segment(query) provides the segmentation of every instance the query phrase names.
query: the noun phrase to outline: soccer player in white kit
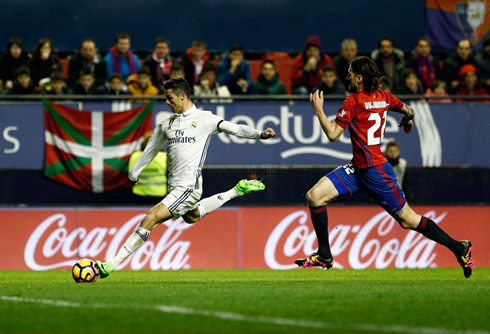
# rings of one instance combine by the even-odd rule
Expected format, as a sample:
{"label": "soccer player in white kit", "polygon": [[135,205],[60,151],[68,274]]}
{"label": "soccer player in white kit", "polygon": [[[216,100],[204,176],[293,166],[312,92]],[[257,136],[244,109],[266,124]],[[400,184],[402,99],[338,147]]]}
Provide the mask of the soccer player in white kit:
{"label": "soccer player in white kit", "polygon": [[226,121],[210,112],[197,109],[190,99],[190,88],[185,79],[179,78],[168,81],[164,86],[166,93],[166,103],[175,114],[157,125],[149,142],[136,163],[129,172],[129,180],[136,185],[138,181],[138,176],[167,142],[168,172],[168,194],[163,200],[149,211],[139,225],[134,233],[130,236],[114,258],[104,263],[96,261],[101,278],[107,277],[116,267],[144,244],[148,238],[152,230],[160,224],[172,218],[182,217],[189,224],[195,223],[231,199],[251,192],[265,190],[265,185],[257,180],[242,180],[233,188],[223,193],[217,194],[199,201],[202,194],[202,177],[201,172],[212,135],[222,132],[248,139],[264,140],[276,136],[274,130],[269,128],[262,132],[244,125],[239,125]]}

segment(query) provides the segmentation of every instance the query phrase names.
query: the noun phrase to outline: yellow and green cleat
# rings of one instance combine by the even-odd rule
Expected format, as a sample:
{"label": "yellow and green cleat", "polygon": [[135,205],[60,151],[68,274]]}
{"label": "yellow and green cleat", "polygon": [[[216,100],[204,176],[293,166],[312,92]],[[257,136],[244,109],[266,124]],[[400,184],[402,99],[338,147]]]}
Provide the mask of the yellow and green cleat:
{"label": "yellow and green cleat", "polygon": [[102,279],[108,277],[110,273],[112,273],[114,270],[112,263],[110,261],[103,263],[99,260],[98,259],[95,263],[95,266],[98,268],[100,277]]}
{"label": "yellow and green cleat", "polygon": [[240,181],[239,181],[237,185],[233,189],[237,192],[238,196],[242,196],[249,193],[254,192],[261,191],[265,189],[265,185],[260,181],[256,180],[248,180],[244,179]]}

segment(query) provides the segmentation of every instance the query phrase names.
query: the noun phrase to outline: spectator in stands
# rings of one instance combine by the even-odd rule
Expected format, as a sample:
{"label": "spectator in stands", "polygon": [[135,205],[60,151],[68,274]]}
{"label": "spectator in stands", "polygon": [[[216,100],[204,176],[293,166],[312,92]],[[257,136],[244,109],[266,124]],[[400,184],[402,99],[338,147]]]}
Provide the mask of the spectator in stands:
{"label": "spectator in stands", "polygon": [[481,72],[482,83],[487,92],[490,93],[490,36],[487,36],[483,42],[483,47],[481,51],[475,56],[475,60]]}
{"label": "spectator in stands", "polygon": [[424,95],[424,90],[418,80],[417,74],[414,70],[410,69],[406,69],[403,73],[403,83],[396,88],[394,92],[395,94],[406,95]]}
{"label": "spectator in stands", "polygon": [[423,37],[418,39],[415,49],[410,56],[407,62],[407,67],[415,71],[420,82],[424,90],[429,89],[436,80],[441,74],[439,68],[439,64],[438,60],[434,58],[431,53],[430,39]]}
{"label": "spectator in stands", "polygon": [[68,86],[73,87],[79,78],[82,71],[86,73],[88,69],[93,75],[95,87],[100,87],[104,85],[108,74],[107,71],[107,66],[105,60],[98,54],[95,42],[90,39],[85,39],[82,44],[80,51],[78,52],[69,59],[68,74]]}
{"label": "spectator in stands", "polygon": [[411,192],[409,188],[408,176],[407,169],[407,161],[400,157],[400,150],[398,142],[394,141],[387,142],[385,153],[387,160],[393,168],[396,177],[397,183],[404,192],[407,200],[411,200]]}
{"label": "spectator in stands", "polygon": [[318,86],[314,87],[311,92],[315,92],[318,90],[324,93],[324,95],[341,95],[346,96],[346,90],[343,84],[338,80],[334,65],[325,65],[322,70],[322,75],[321,80]]}
{"label": "spectator in stands", "polygon": [[43,86],[43,82],[39,82],[43,79],[43,81],[48,81],[52,73],[56,71],[61,71],[61,67],[58,56],[53,50],[52,44],[50,40],[46,38],[39,41],[32,58],[29,64],[31,71],[31,80],[35,86]]}
{"label": "spectator in stands", "polygon": [[[425,95],[429,97],[434,96],[441,97],[445,97],[449,96],[449,95],[446,90],[447,86],[446,82],[442,80],[436,80],[429,89],[428,88],[425,94]],[[452,100],[448,98],[446,99],[429,99],[428,102],[433,103],[450,103],[453,101]]]}
{"label": "spectator in stands", "polygon": [[208,61],[203,67],[201,74],[201,79],[199,84],[194,84],[194,95],[197,97],[228,97],[231,95],[229,90],[227,86],[220,86],[217,80],[217,72],[216,68],[214,64]]}
{"label": "spectator in stands", "polygon": [[148,55],[144,62],[143,66],[149,67],[151,74],[151,79],[153,86],[157,87],[161,91],[163,91],[163,84],[169,79],[170,71],[172,64],[169,47],[170,43],[165,37],[160,37],[155,40],[155,48],[152,54]]}
{"label": "spectator in stands", "polygon": [[[476,96],[487,96],[486,91],[482,87],[480,80],[478,76],[478,72],[475,66],[471,64],[467,64],[462,66],[459,73],[460,83],[457,95]],[[480,100],[477,99],[468,101],[471,102],[488,102],[488,100]],[[467,101],[469,100],[458,100],[461,101]]]}
{"label": "spectator in stands", "polygon": [[135,74],[140,67],[140,62],[138,56],[130,50],[130,35],[126,33],[119,33],[116,37],[115,41],[116,45],[111,48],[109,52],[105,57],[105,59],[107,66],[107,71],[110,76],[113,73],[121,73],[125,83],[130,75]]}
{"label": "spectator in stands", "polygon": [[321,39],[317,36],[310,36],[306,41],[304,51],[295,57],[292,66],[291,80],[292,84],[293,94],[300,94],[304,95],[309,94],[312,89],[320,83],[321,79],[321,70],[325,64],[334,65],[333,61],[327,54],[323,54],[321,50]]}
{"label": "spectator in stands", "polygon": [[253,83],[251,78],[250,67],[249,63],[244,58],[243,45],[236,44],[231,46],[229,51],[220,62],[218,68],[218,81],[220,85],[227,86],[231,94],[236,95],[250,93]]}
{"label": "spectator in stands", "polygon": [[182,62],[183,67],[184,65],[185,77],[186,81],[190,84],[191,90],[195,83],[199,83],[204,64],[208,61],[210,56],[206,49],[206,45],[205,41],[201,40],[196,40],[192,42],[191,48],[188,49],[185,55],[183,55]]}
{"label": "spectator in stands", "polygon": [[78,80],[73,89],[73,93],[79,95],[93,95],[98,94],[98,88],[95,84],[95,81],[94,74],[90,68],[86,68],[80,72],[80,75]]}
{"label": "spectator in stands", "polygon": [[5,53],[0,57],[0,86],[4,85],[3,86],[7,89],[13,89],[13,80],[17,77],[16,73],[17,73],[18,68],[25,64],[29,61],[29,57],[23,50],[23,44],[22,40],[15,38],[11,38],[7,44],[7,49]]}
{"label": "spectator in stands", "polygon": [[124,84],[124,80],[121,74],[119,73],[114,73],[109,76],[108,82],[104,85],[104,86],[100,92],[101,94],[106,95],[129,95],[131,94],[128,89],[126,85]]}
{"label": "spectator in stands", "polygon": [[378,44],[379,48],[371,53],[371,57],[375,62],[378,68],[384,77],[382,84],[383,89],[393,92],[400,83],[405,68],[403,51],[396,49],[395,41],[390,37],[383,37]]}
{"label": "spectator in stands", "polygon": [[448,89],[449,93],[455,93],[458,91],[459,81],[459,74],[462,67],[467,64],[471,64],[477,67],[476,62],[472,54],[472,45],[471,41],[467,39],[459,40],[458,46],[456,52],[450,55],[445,61],[443,67],[443,74],[446,81],[448,85]]}
{"label": "spectator in stands", "polygon": [[257,81],[253,84],[253,88],[254,92],[258,94],[271,95],[283,95],[287,94],[283,81],[279,81],[279,75],[276,70],[274,62],[271,60],[265,60],[261,66],[261,71],[259,74]]}
{"label": "spectator in stands", "polygon": [[185,74],[183,65],[180,63],[175,62],[175,63],[172,64],[169,75],[169,80],[179,78],[185,78]]}
{"label": "spectator in stands", "polygon": [[344,39],[341,44],[341,53],[333,58],[334,64],[340,80],[343,84],[347,91],[349,87],[349,82],[347,79],[348,71],[350,64],[353,59],[357,54],[357,42],[353,39]]}
{"label": "spectator in stands", "polygon": [[25,66],[21,66],[17,69],[16,76],[16,80],[13,81],[13,86],[8,93],[13,95],[39,94],[31,80],[31,72],[29,67],[24,65]]}
{"label": "spectator in stands", "polygon": [[61,71],[55,71],[51,74],[50,78],[50,82],[45,84],[44,87],[44,93],[50,95],[65,95],[70,93],[66,85],[65,77],[63,72]]}
{"label": "spectator in stands", "polygon": [[[143,67],[139,68],[137,74],[132,75],[128,77],[128,88],[132,95],[141,96],[154,96],[159,94],[159,89],[154,86],[151,81],[151,73],[149,68],[145,66],[141,66]],[[147,102],[150,100],[135,100],[135,102]]]}

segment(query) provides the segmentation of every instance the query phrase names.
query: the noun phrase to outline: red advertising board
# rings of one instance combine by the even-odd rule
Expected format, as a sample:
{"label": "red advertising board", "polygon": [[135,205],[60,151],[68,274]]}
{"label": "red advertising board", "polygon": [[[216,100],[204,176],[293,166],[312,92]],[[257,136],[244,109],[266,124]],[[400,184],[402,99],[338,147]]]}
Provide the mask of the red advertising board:
{"label": "red advertising board", "polygon": [[[146,244],[118,268],[137,270],[143,269],[160,270],[254,268],[295,269],[294,260],[316,250],[316,239],[307,207],[226,208],[214,212],[198,223],[189,226],[181,219],[168,221],[154,230]],[[77,208],[69,209],[0,209],[0,219],[2,230],[0,237],[0,270],[46,270],[70,268],[76,260],[81,258],[108,259],[113,257],[144,216],[145,210],[104,208],[93,209]],[[379,207],[329,207],[330,244],[335,260],[334,268],[406,268],[455,267],[457,263],[452,253],[443,247],[425,238],[417,232],[404,230],[385,212]],[[415,211],[432,219],[456,239],[470,239],[474,245],[473,255],[476,266],[490,266],[490,245],[487,240],[490,230],[490,224],[485,220],[490,214],[490,207],[414,207]]]}

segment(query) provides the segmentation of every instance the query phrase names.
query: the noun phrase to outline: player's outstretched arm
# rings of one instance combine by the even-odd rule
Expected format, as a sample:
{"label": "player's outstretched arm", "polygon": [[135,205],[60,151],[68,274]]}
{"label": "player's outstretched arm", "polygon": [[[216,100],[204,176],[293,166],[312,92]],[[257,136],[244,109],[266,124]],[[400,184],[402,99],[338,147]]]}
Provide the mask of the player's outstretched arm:
{"label": "player's outstretched arm", "polygon": [[415,110],[411,107],[405,104],[404,105],[398,112],[402,113],[403,115],[399,123],[399,127],[403,127],[405,133],[411,133],[413,129],[413,120],[415,116]]}
{"label": "player's outstretched arm", "polygon": [[266,139],[277,136],[275,132],[271,127],[267,129],[262,132],[251,127],[244,125],[240,124],[236,124],[228,121],[221,121],[218,125],[218,129],[223,132],[232,135],[243,138],[252,139]]}
{"label": "player's outstretched arm", "polygon": [[155,129],[153,134],[144,150],[133,167],[129,170],[128,177],[131,183],[135,184],[138,182],[138,178],[140,174],[144,169],[155,157],[167,141],[166,133],[161,130],[161,124],[158,124]]}
{"label": "player's outstretched arm", "polygon": [[324,112],[323,107],[324,101],[323,92],[319,92],[318,90],[314,93],[310,93],[310,102],[321,124],[322,128],[324,132],[327,136],[330,141],[335,141],[339,139],[344,130],[343,128],[339,126],[336,122],[330,122]]}

